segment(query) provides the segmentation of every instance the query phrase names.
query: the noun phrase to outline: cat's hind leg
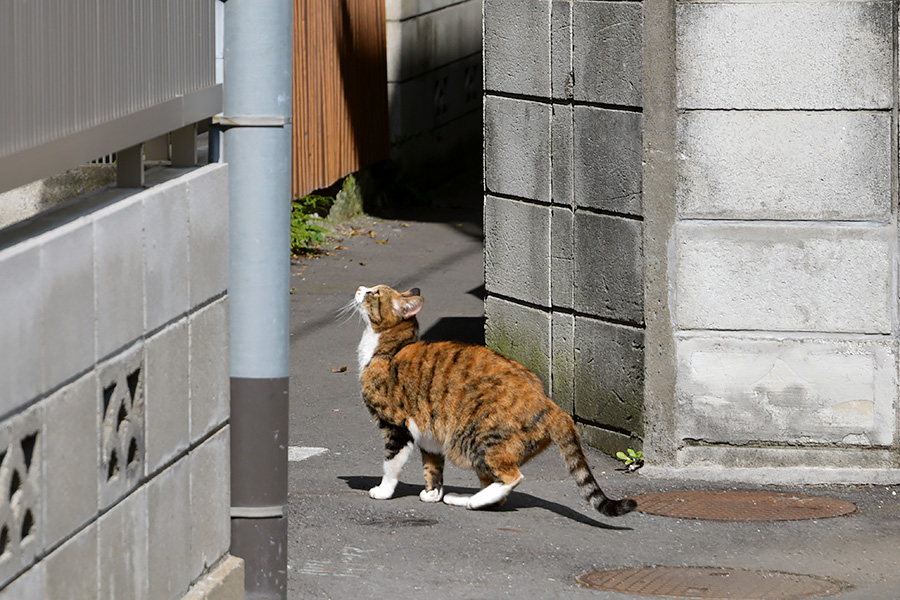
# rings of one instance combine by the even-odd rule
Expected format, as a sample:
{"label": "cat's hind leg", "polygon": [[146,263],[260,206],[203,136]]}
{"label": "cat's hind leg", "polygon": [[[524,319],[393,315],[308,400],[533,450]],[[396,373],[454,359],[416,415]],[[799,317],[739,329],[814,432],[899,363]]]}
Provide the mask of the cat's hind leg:
{"label": "cat's hind leg", "polygon": [[479,472],[479,478],[483,483],[488,483],[485,487],[474,495],[444,494],[444,502],[449,505],[458,506],[463,506],[470,509],[479,509],[494,505],[503,505],[509,493],[525,478],[513,462],[510,466],[495,470],[496,480],[492,481],[489,477],[483,476]]}
{"label": "cat's hind leg", "polygon": [[383,464],[383,476],[380,484],[369,490],[369,497],[376,499],[388,499],[392,497],[399,480],[399,475],[403,466],[409,458],[414,446],[412,438],[408,430],[404,427],[380,424],[385,441],[385,458]]}
{"label": "cat's hind leg", "polygon": [[443,496],[443,479],[444,457],[439,454],[433,454],[422,450],[423,469],[426,486],[419,496],[422,501],[427,502],[439,502]]}

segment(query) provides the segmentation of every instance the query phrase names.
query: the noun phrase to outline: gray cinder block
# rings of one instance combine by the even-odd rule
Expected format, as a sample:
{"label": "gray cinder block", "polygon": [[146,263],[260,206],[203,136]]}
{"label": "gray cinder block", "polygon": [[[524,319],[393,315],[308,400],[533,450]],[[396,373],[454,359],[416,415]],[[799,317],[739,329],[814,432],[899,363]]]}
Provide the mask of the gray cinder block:
{"label": "gray cinder block", "polygon": [[492,96],[486,96],[484,110],[484,127],[485,143],[484,150],[485,184],[487,191],[545,202],[550,202],[550,130],[551,106],[535,102]]}
{"label": "gray cinder block", "polygon": [[227,419],[229,415],[230,381],[229,367],[228,300],[226,296],[189,316],[190,344],[189,378],[190,382],[190,440],[194,442]]}
{"label": "gray cinder block", "polygon": [[813,338],[767,339],[704,336],[677,340],[677,369],[678,437],[712,442],[741,444],[760,441],[794,445],[813,444],[839,444],[853,446],[888,446],[893,444],[895,424],[893,405],[896,388],[895,353],[892,342],[860,339],[846,340]]}
{"label": "gray cinder block", "polygon": [[60,390],[44,401],[44,412],[49,417],[45,420],[43,447],[45,480],[43,484],[44,492],[44,519],[45,539],[48,546],[52,546],[94,517],[98,510],[98,488],[96,479],[99,467],[100,448],[98,442],[100,431],[100,391],[96,373],[91,372]]}
{"label": "gray cinder block", "polygon": [[144,229],[145,242],[144,255],[145,266],[146,316],[146,329],[151,332],[187,311],[189,307],[188,290],[189,273],[188,252],[188,213],[186,187],[180,180],[161,184],[143,193]]}
{"label": "gray cinder block", "polygon": [[575,106],[574,153],[574,192],[576,205],[629,215],[642,215],[641,203],[643,160],[642,137],[643,118],[641,113],[582,106]]}
{"label": "gray cinder block", "polygon": [[680,216],[700,218],[815,220],[859,220],[888,222],[891,212],[891,117],[889,113],[855,112],[691,111],[682,114],[678,121],[678,167],[680,184],[676,189]]}
{"label": "gray cinder block", "polygon": [[545,391],[549,392],[551,368],[550,361],[551,334],[550,313],[489,296],[485,304],[486,323],[485,334],[488,346],[506,356],[522,363],[544,381]]}
{"label": "gray cinder block", "polygon": [[91,525],[50,554],[45,560],[46,578],[46,591],[45,600],[69,600],[73,598],[96,598],[98,594],[98,538],[96,525]]}
{"label": "gray cinder block", "polygon": [[184,457],[147,483],[148,491],[149,556],[148,564],[149,598],[180,598],[187,590],[196,574],[191,573],[190,547],[191,541],[190,478],[189,461]]}
{"label": "gray cinder block", "polygon": [[579,312],[603,318],[632,323],[638,325],[643,323],[643,278],[642,223],[636,220],[576,211],[574,244],[575,254],[575,309]]}
{"label": "gray cinder block", "polygon": [[574,213],[567,208],[552,207],[551,212],[550,259],[550,281],[552,306],[574,309],[575,272],[576,266],[574,231]]}
{"label": "gray cinder block", "polygon": [[632,432],[639,435],[643,428],[642,418],[643,396],[643,346],[644,332],[640,329],[617,325],[585,317],[575,316],[575,411],[582,419],[618,430]]}
{"label": "gray cinder block", "polygon": [[189,393],[189,350],[188,321],[184,319],[166,328],[146,341],[145,389],[146,425],[145,433],[146,447],[146,474],[150,475],[168,461],[188,447],[190,426]]}
{"label": "gray cinder block", "polygon": [[95,360],[94,251],[93,225],[90,221],[80,220],[56,229],[42,238],[40,280],[40,340],[43,389],[49,389],[92,365]]}
{"label": "gray cinder block", "polygon": [[191,526],[191,570],[192,576],[203,572],[214,564],[227,552],[230,545],[230,445],[229,428],[225,427],[192,451],[189,458],[190,464]]}
{"label": "gray cinder block", "polygon": [[889,334],[892,329],[892,311],[896,298],[892,291],[892,262],[893,234],[892,228],[831,225],[772,225],[681,223],[677,230],[675,281],[675,321],[681,329],[693,329],[873,333]]}
{"label": "gray cinder block", "polygon": [[223,162],[203,167],[185,176],[187,188],[189,217],[190,303],[194,307],[227,289],[229,277],[229,229],[228,172],[227,167]]}
{"label": "gray cinder block", "polygon": [[484,0],[484,82],[485,90],[544,97],[550,97],[550,2],[546,0]]}
{"label": "gray cinder block", "polygon": [[105,357],[135,340],[141,335],[144,329],[143,251],[143,225],[141,196],[136,195],[115,203],[94,215],[94,230],[96,253],[97,350],[98,358]]}
{"label": "gray cinder block", "polygon": [[643,23],[641,2],[573,2],[573,40],[574,96],[576,100],[598,103],[637,107],[642,105],[643,43],[642,36]]}
{"label": "gray cinder block", "polygon": [[0,320],[0,414],[4,414],[33,399],[41,390],[41,339],[39,333],[42,314],[41,308],[43,304],[40,293],[40,246],[31,242],[0,251],[0,280],[8,284],[0,286],[0,314],[7,316]]}
{"label": "gray cinder block", "polygon": [[117,600],[121,598],[144,600],[148,599],[148,555],[150,531],[148,517],[148,496],[146,487],[142,487],[114,507],[100,518],[97,525],[99,534],[99,600]]}
{"label": "gray cinder block", "polygon": [[784,109],[890,109],[894,101],[892,90],[892,19],[890,2],[770,3],[692,3],[678,3],[676,8],[677,64],[677,103],[682,108]]}
{"label": "gray cinder block", "polygon": [[550,208],[508,199],[486,196],[484,208],[485,235],[485,281],[488,292],[523,300],[527,302],[544,306],[550,306]]}

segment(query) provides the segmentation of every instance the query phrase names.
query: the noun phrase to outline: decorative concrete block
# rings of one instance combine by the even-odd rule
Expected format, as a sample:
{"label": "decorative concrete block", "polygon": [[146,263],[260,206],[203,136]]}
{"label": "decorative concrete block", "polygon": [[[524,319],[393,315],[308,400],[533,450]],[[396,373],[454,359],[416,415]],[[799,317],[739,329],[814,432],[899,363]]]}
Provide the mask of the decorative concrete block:
{"label": "decorative concrete block", "polygon": [[205,307],[192,315],[189,320],[190,342],[189,378],[190,382],[190,440],[195,441],[223,422],[228,419],[230,394],[228,301],[225,297]]}
{"label": "decorative concrete block", "polygon": [[25,243],[0,251],[0,281],[9,283],[0,287],[0,314],[7,316],[0,320],[0,414],[5,414],[34,398],[41,390],[41,342],[39,331],[41,321],[40,268],[40,247],[36,244]]}
{"label": "decorative concrete block", "polygon": [[675,303],[675,320],[679,328],[691,329],[871,333],[891,333],[894,296],[892,290],[893,254],[893,233],[890,227],[823,225],[778,225],[681,223],[676,230]]}
{"label": "decorative concrete block", "polygon": [[188,260],[188,213],[186,187],[177,180],[158,185],[143,194],[144,233],[145,289],[146,329],[151,332],[187,311],[189,307],[188,298],[189,265]]}
{"label": "decorative concrete block", "polygon": [[896,388],[896,357],[892,342],[861,339],[851,340],[806,338],[788,339],[757,339],[703,336],[677,339],[676,394],[679,438],[718,443],[741,444],[762,442],[794,445],[813,444],[840,444],[854,446],[889,446],[894,442],[896,420],[893,411]]}
{"label": "decorative concrete block", "polygon": [[224,163],[216,163],[196,170],[186,176],[189,218],[190,304],[195,306],[223,292],[228,287],[229,275],[229,216],[228,169]]}
{"label": "decorative concrete block", "polygon": [[150,475],[189,446],[191,414],[189,396],[189,347],[188,324],[186,318],[166,328],[145,342],[146,354],[145,398],[146,412],[145,430],[146,450],[146,474]]}
{"label": "decorative concrete block", "polygon": [[230,445],[229,428],[225,427],[191,452],[189,458],[190,466],[191,552],[191,572],[194,576],[205,571],[215,563],[227,552],[230,545]]}
{"label": "decorative concrete block", "polygon": [[676,6],[676,33],[678,85],[677,103],[680,108],[781,109],[889,109],[893,105],[892,82],[892,14],[890,1],[870,2],[796,3],[680,3]]}
{"label": "decorative concrete block", "polygon": [[573,2],[573,37],[574,99],[581,101],[635,107],[642,105],[643,44],[642,35],[643,26],[641,2]]}
{"label": "decorative concrete block", "polygon": [[57,392],[44,402],[45,420],[43,442],[43,451],[45,458],[44,505],[45,545],[51,547],[94,517],[99,509],[97,478],[100,462],[100,449],[97,441],[100,436],[100,423],[99,414],[100,392],[96,374],[93,371]]}
{"label": "decorative concrete block", "polygon": [[186,592],[194,578],[201,573],[191,573],[190,546],[191,542],[190,477],[189,460],[184,458],[168,468],[148,483],[149,559],[148,565],[149,599],[162,598],[166,599],[179,598]]}
{"label": "decorative concrete block", "polygon": [[563,313],[553,313],[551,317],[551,332],[552,340],[551,367],[552,371],[551,382],[551,398],[568,413],[574,414],[575,357],[575,319],[574,315]]}
{"label": "decorative concrete block", "polygon": [[551,3],[546,0],[484,0],[484,84],[485,90],[544,97],[550,97],[550,17]]}
{"label": "decorative concrete block", "polygon": [[550,361],[551,336],[550,313],[497,298],[488,296],[485,305],[485,313],[486,317],[485,334],[487,346],[523,364],[542,380],[547,391],[550,381],[551,366]]}
{"label": "decorative concrete block", "polygon": [[137,600],[146,600],[148,596],[148,564],[149,536],[154,534],[149,531],[148,508],[148,496],[146,488],[142,486],[122,502],[115,506],[98,520],[99,550],[99,600],[118,600],[122,598]]}
{"label": "decorative concrete block", "polygon": [[98,477],[100,508],[105,509],[116,502],[140,483],[144,475],[145,455],[145,382],[144,349],[142,344],[137,344],[97,368],[100,385],[100,461]]}
{"label": "decorative concrete block", "polygon": [[574,397],[575,411],[579,418],[620,431],[627,431],[638,435],[642,433],[643,377],[643,346],[644,332],[640,329],[612,324],[585,317],[575,316],[575,360]]}
{"label": "decorative concrete block", "polygon": [[387,77],[390,82],[405,81],[451,63],[463,57],[479,54],[482,48],[481,31],[481,3],[476,1],[442,5],[429,12],[419,13],[412,17],[400,20],[386,19],[386,34]]}
{"label": "decorative concrete block", "polygon": [[574,191],[575,205],[628,215],[642,215],[641,203],[643,160],[642,137],[643,117],[637,112],[610,110],[586,106],[576,106],[574,132]]}
{"label": "decorative concrete block", "polygon": [[546,202],[550,202],[550,129],[551,109],[550,105],[515,99],[486,96],[484,110],[484,143],[485,185],[489,192],[515,196]]}
{"label": "decorative concrete block", "polygon": [[574,202],[574,167],[573,163],[574,151],[574,125],[573,110],[570,105],[554,104],[552,108],[551,125],[551,201],[555,204],[572,207]]}
{"label": "decorative concrete block", "polygon": [[40,294],[37,300],[40,306],[40,339],[43,390],[50,389],[91,366],[95,359],[94,252],[93,226],[91,222],[82,219],[49,232],[42,241],[39,277],[40,283]]}
{"label": "decorative concrete block", "polygon": [[679,185],[677,189],[678,210],[683,217],[744,219],[843,220],[889,221],[891,213],[891,116],[887,113],[853,112],[691,111],[682,114],[678,121]]}
{"label": "decorative concrete block", "polygon": [[71,600],[75,598],[98,598],[98,534],[96,525],[91,525],[47,556],[44,561],[46,582],[46,595],[42,596],[43,600]]}
{"label": "decorative concrete block", "polygon": [[485,240],[486,288],[489,292],[544,306],[550,306],[550,208],[491,196],[486,196],[484,206]]}
{"label": "decorative concrete block", "polygon": [[96,254],[97,349],[98,358],[105,357],[140,337],[144,329],[143,244],[143,208],[140,195],[133,195],[94,214],[94,231]]}
{"label": "decorative concrete block", "polygon": [[551,233],[550,237],[551,269],[551,299],[553,307],[574,308],[575,270],[574,225],[574,213],[567,208],[552,207],[551,212]]}
{"label": "decorative concrete block", "polygon": [[637,324],[643,324],[643,283],[642,223],[636,220],[576,211],[574,223],[575,275],[574,299],[576,311],[599,317]]}
{"label": "decorative concrete block", "polygon": [[0,565],[0,587],[6,583],[20,571],[31,564],[44,548],[45,524],[43,520],[42,499],[44,488],[43,426],[44,416],[42,403],[0,423],[0,537],[5,547]]}
{"label": "decorative concrete block", "polygon": [[574,95],[573,46],[572,17],[572,2],[568,0],[551,0],[550,29],[550,60],[551,94],[554,99],[572,99]]}

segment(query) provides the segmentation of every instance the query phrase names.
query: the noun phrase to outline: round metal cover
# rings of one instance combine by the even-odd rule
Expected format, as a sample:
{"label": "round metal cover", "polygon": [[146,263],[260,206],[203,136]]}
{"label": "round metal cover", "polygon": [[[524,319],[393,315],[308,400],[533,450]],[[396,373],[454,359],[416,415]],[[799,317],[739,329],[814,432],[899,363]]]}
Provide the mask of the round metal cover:
{"label": "round metal cover", "polygon": [[833,596],[842,592],[846,588],[841,583],[820,577],[771,571],[705,567],[640,567],[603,570],[585,574],[575,578],[578,584],[592,589],[655,597],[707,600],[789,600]]}
{"label": "round metal cover", "polygon": [[644,494],[634,497],[638,504],[637,510],[645,513],[676,518],[736,522],[818,519],[848,515],[856,512],[856,506],[851,503],[827,497],[765,491],[732,491],[677,491]]}

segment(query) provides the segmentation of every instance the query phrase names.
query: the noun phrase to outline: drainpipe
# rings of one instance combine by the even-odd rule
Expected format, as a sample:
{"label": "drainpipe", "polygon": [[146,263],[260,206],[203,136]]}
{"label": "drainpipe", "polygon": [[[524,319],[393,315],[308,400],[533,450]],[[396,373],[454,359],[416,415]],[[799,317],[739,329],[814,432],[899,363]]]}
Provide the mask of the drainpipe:
{"label": "drainpipe", "polygon": [[225,48],[224,115],[219,119],[224,131],[223,155],[229,165],[230,239],[231,455],[231,553],[245,560],[245,589],[247,599],[284,600],[287,595],[287,492],[289,299],[290,267],[291,131],[293,0],[228,0],[225,4]]}

